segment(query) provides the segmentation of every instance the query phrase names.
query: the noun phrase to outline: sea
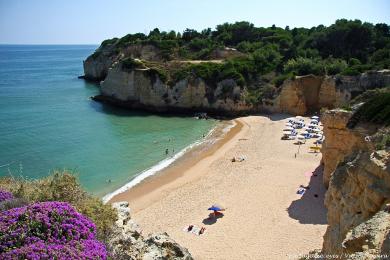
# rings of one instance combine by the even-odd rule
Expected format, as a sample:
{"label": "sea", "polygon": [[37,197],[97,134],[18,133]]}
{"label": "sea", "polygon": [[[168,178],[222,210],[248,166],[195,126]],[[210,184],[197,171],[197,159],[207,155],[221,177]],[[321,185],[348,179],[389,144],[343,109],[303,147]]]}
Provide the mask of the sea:
{"label": "sea", "polygon": [[183,155],[188,149],[201,143],[217,124],[216,120],[198,120],[192,117],[162,116],[136,111],[130,111],[94,102],[89,98],[99,93],[99,86],[78,78],[83,72],[83,61],[99,46],[93,45],[0,45],[0,176],[22,176],[27,179],[42,178],[57,170],[67,170],[77,175],[82,186],[89,192],[100,197],[105,198],[125,185],[130,187],[172,163]]}

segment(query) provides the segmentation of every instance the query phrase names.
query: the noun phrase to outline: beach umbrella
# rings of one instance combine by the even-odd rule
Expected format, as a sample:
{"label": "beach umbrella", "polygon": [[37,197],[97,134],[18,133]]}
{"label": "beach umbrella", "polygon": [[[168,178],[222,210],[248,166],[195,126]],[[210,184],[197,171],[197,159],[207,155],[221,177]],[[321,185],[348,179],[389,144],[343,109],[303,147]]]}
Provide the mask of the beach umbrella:
{"label": "beach umbrella", "polygon": [[225,209],[225,208],[217,204],[212,205],[209,209],[208,207],[208,210],[219,211],[224,211]]}
{"label": "beach umbrella", "polygon": [[313,124],[317,124],[320,123],[316,120],[311,120],[310,123]]}
{"label": "beach umbrella", "polygon": [[307,131],[303,131],[302,134],[309,134],[309,132]]}
{"label": "beach umbrella", "polygon": [[319,117],[317,116],[312,116],[311,119],[319,119]]}
{"label": "beach umbrella", "polygon": [[317,128],[314,128],[313,131],[317,133],[320,132],[321,132],[321,130]]}
{"label": "beach umbrella", "polygon": [[310,123],[309,126],[312,126],[317,127],[317,125],[315,124]]}
{"label": "beach umbrella", "polygon": [[209,208],[208,209],[208,210],[219,211],[223,210],[222,209],[218,207],[213,206]]}

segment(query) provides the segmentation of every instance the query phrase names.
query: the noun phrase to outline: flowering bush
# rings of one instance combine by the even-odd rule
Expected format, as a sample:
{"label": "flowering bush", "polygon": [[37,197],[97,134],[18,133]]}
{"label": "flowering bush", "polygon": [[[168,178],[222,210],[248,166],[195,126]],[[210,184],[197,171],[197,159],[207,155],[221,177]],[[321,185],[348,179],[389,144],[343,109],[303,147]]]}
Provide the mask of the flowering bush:
{"label": "flowering bush", "polygon": [[97,232],[97,239],[101,241],[107,241],[110,236],[112,229],[117,217],[116,211],[108,204],[104,205],[100,199],[93,196],[83,190],[75,175],[68,171],[55,171],[53,174],[44,178],[35,180],[29,180],[19,177],[0,177],[0,190],[7,190],[13,193],[17,199],[10,200],[5,203],[0,203],[0,210],[7,210],[11,208],[21,207],[31,203],[53,201],[60,201],[69,203],[79,212],[91,219],[96,226]]}
{"label": "flowering bush", "polygon": [[0,202],[1,202],[13,199],[14,198],[13,194],[7,191],[1,190],[0,191]]}
{"label": "flowering bush", "polygon": [[70,204],[63,202],[42,202],[22,207],[0,212],[0,259],[107,259],[107,253],[103,244],[96,240],[96,228],[94,223],[84,216],[76,211]]}

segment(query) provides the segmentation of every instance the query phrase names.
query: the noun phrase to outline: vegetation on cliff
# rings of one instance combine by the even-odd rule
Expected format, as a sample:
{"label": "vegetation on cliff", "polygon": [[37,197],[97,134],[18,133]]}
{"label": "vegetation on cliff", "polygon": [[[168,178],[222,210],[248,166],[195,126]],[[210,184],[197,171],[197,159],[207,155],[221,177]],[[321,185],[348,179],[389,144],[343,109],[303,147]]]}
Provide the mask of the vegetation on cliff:
{"label": "vegetation on cliff", "polygon": [[[356,75],[369,70],[390,69],[390,26],[382,23],[374,24],[353,20],[340,19],[330,26],[321,25],[310,28],[283,28],[272,26],[267,28],[255,26],[248,22],[227,23],[216,26],[215,31],[209,28],[199,31],[187,28],[182,34],[174,31],[164,32],[156,28],[147,35],[142,33],[129,34],[121,38],[106,39],[90,58],[98,58],[103,52],[105,57],[116,57],[112,60],[121,60],[125,69],[146,69],[155,81],[157,77],[167,84],[172,86],[179,81],[186,78],[203,78],[210,88],[215,88],[220,81],[227,79],[233,79],[239,87],[246,87],[248,103],[258,104],[265,97],[272,96],[277,92],[277,88],[287,79],[299,75],[313,74],[318,75]],[[153,61],[143,56],[140,46],[153,46]],[[226,93],[233,90],[226,88]]]}
{"label": "vegetation on cliff", "polygon": [[382,89],[378,89],[370,91],[365,92],[360,96],[356,99],[364,102],[354,113],[348,123],[348,127],[352,128],[360,122],[373,123],[379,125],[390,126],[390,88],[386,88]]}
{"label": "vegetation on cliff", "polygon": [[358,20],[350,20],[342,19],[327,27],[322,25],[310,28],[281,28],[274,26],[266,28],[262,27],[256,27],[248,22],[237,22],[233,24],[227,23],[217,26],[215,30],[207,29],[200,31],[189,29],[180,34],[174,31],[164,32],[156,28],[147,35],[141,33],[129,34],[121,38],[115,38],[103,41],[99,50],[110,46],[113,52],[118,53],[127,47],[136,44],[144,45],[149,44],[158,48],[162,53],[163,60],[194,60],[201,59],[205,60],[215,58],[215,51],[220,50],[225,47],[234,48],[243,53],[248,67],[255,65],[256,71],[262,74],[272,71],[280,73],[291,72],[297,75],[313,73],[317,75],[342,73],[347,75],[356,74],[369,69],[377,69],[390,68],[390,29],[389,25],[381,23],[376,24],[364,23]]}

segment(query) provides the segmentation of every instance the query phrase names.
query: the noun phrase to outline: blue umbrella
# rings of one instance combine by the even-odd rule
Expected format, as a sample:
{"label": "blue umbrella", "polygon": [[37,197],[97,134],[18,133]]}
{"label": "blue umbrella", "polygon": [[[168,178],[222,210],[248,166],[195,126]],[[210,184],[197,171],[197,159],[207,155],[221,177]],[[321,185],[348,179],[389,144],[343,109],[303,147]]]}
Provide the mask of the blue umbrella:
{"label": "blue umbrella", "polygon": [[222,209],[218,207],[214,206],[211,207],[207,209],[209,210],[218,211],[219,211],[223,210]]}

